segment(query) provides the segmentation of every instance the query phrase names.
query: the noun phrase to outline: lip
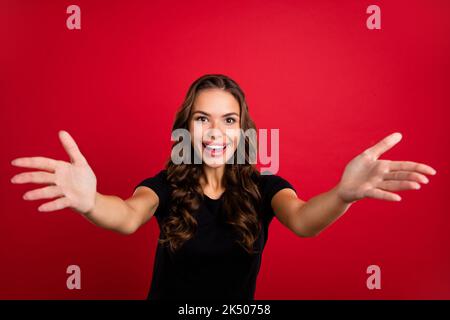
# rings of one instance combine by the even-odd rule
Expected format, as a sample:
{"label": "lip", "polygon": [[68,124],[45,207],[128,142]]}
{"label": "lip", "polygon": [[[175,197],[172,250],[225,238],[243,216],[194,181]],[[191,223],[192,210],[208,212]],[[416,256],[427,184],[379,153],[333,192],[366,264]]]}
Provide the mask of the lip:
{"label": "lip", "polygon": [[203,142],[202,145],[203,149],[207,155],[209,155],[213,157],[223,155],[229,143],[228,144],[224,143],[222,144],[210,142]]}

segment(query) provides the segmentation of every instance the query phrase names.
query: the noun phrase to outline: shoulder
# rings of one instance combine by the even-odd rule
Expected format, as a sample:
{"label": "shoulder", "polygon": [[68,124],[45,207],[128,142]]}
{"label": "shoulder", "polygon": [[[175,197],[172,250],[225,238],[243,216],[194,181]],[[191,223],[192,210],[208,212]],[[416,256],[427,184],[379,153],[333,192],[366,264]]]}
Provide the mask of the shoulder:
{"label": "shoulder", "polygon": [[258,185],[261,196],[261,209],[265,218],[266,224],[267,226],[275,215],[274,211],[271,204],[272,198],[280,191],[286,188],[290,188],[296,192],[296,190],[290,182],[284,178],[279,175],[273,174],[268,171],[264,171],[261,173],[257,173],[255,177]]}
{"label": "shoulder", "polygon": [[156,173],[142,180],[137,184],[135,185],[134,190],[138,187],[143,186],[150,188],[158,195],[160,202],[165,202],[169,195],[169,184],[167,178],[167,169],[162,169]]}
{"label": "shoulder", "polygon": [[135,185],[134,190],[139,187],[143,186],[149,188],[155,192],[158,197],[159,203],[157,208],[154,214],[159,222],[167,213],[168,207],[170,200],[170,196],[171,192],[169,183],[167,179],[167,169],[162,169],[146,178],[142,180],[137,184]]}
{"label": "shoulder", "polygon": [[279,175],[273,174],[269,171],[263,171],[258,176],[258,181],[262,198],[266,198],[269,202],[277,192],[283,189],[288,188],[292,189],[296,191],[292,184],[287,180]]}
{"label": "shoulder", "polygon": [[142,180],[136,187],[140,185],[145,185],[154,181],[160,182],[163,183],[168,183],[167,180],[167,169],[163,169],[159,171]]}

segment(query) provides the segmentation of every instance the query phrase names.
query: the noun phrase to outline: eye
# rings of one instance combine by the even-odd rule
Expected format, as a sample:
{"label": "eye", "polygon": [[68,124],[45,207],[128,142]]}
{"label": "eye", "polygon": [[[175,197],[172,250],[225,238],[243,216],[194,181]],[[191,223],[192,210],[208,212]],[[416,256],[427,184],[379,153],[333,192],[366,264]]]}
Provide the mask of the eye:
{"label": "eye", "polygon": [[233,118],[229,117],[230,118],[226,118],[226,123],[228,124],[232,124],[236,122],[237,121]]}
{"label": "eye", "polygon": [[204,122],[208,119],[204,116],[200,116],[196,118],[196,121]]}

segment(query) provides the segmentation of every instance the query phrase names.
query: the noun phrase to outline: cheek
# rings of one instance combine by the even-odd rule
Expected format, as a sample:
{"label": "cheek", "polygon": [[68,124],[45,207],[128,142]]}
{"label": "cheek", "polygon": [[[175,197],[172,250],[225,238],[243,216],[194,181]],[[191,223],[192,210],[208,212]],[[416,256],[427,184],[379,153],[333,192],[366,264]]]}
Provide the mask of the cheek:
{"label": "cheek", "polygon": [[191,139],[192,144],[194,145],[202,142],[203,132],[204,132],[203,127],[202,125],[197,122],[193,122],[190,127],[189,130],[189,132]]}
{"label": "cheek", "polygon": [[237,126],[234,131],[233,134],[233,140],[237,146],[237,144],[238,144],[241,138],[241,133],[240,128],[241,127]]}
{"label": "cheek", "polygon": [[240,141],[240,135],[238,134],[233,137],[234,145],[236,147],[237,147]]}

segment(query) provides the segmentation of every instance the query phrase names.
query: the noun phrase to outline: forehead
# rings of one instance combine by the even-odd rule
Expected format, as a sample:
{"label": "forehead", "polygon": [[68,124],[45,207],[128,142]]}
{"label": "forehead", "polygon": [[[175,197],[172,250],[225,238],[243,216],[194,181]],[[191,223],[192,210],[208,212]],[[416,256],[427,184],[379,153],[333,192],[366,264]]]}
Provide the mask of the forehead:
{"label": "forehead", "polygon": [[220,89],[204,89],[199,92],[196,97],[193,104],[192,113],[196,111],[202,111],[210,114],[213,116],[220,116],[224,114],[235,112],[235,113],[240,114],[240,110],[239,103],[234,96],[230,93]]}

